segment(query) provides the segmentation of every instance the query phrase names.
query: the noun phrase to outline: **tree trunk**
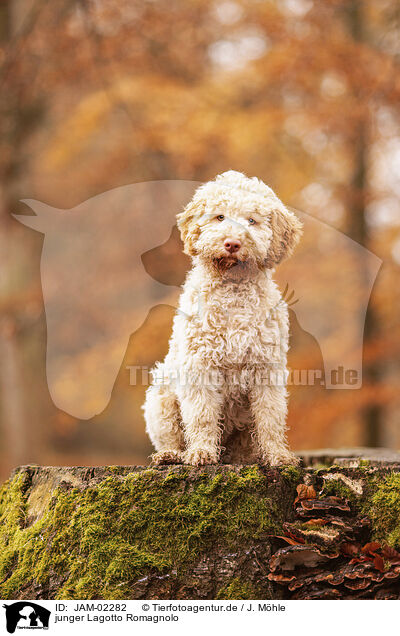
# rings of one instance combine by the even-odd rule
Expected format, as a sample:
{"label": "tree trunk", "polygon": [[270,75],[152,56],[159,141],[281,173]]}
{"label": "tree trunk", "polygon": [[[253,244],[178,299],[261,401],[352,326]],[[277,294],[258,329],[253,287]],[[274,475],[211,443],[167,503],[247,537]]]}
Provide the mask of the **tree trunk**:
{"label": "tree trunk", "polygon": [[[369,109],[363,109],[355,132],[354,141],[354,162],[353,177],[351,183],[351,196],[352,204],[350,209],[349,236],[368,249],[368,231],[366,219],[366,204],[368,185],[367,165],[368,151]],[[374,447],[383,445],[382,441],[383,419],[384,412],[381,403],[377,402],[367,405],[360,415],[365,423],[364,442],[366,446]],[[365,42],[364,9],[362,0],[352,0],[346,7],[346,22],[352,37],[357,43]],[[370,302],[366,315],[364,329],[364,341],[365,347],[378,337],[379,329],[379,323],[377,319],[374,306]],[[373,360],[364,366],[363,373],[363,380],[365,384],[376,386],[380,383],[383,371],[379,362]],[[354,87],[355,96],[360,106],[366,101],[366,97],[358,87]],[[360,284],[364,284],[366,271],[361,267],[360,275],[361,279]]]}
{"label": "tree trunk", "polygon": [[69,468],[26,466],[18,469],[4,486],[0,498],[0,597],[6,599],[269,599],[400,598],[400,510],[400,454],[359,451],[325,451],[302,454],[306,468],[217,465],[199,468],[178,465],[154,469],[137,467],[77,467]]}
{"label": "tree trunk", "polygon": [[[0,4],[0,42],[5,45],[5,53],[1,71],[1,83],[0,112],[2,145],[0,149],[0,331],[0,351],[1,361],[0,384],[0,423],[4,433],[3,447],[8,449],[2,463],[13,467],[23,462],[38,448],[38,434],[31,436],[27,418],[26,387],[24,383],[21,343],[18,332],[19,326],[24,324],[27,313],[21,302],[16,310],[12,300],[16,296],[25,297],[28,305],[30,293],[26,282],[32,265],[30,261],[30,244],[38,240],[33,234],[25,233],[10,215],[19,198],[18,183],[24,168],[23,149],[39,122],[42,113],[38,103],[24,100],[24,86],[17,80],[13,82],[13,43],[19,32],[32,27],[35,17],[33,0],[8,0]],[[32,333],[33,342],[37,333]]]}
{"label": "tree trunk", "polygon": [[[8,448],[8,456],[14,466],[26,460],[28,447],[25,434],[24,393],[22,385],[22,375],[19,358],[16,330],[16,323],[12,310],[7,305],[8,297],[12,290],[10,281],[14,278],[17,267],[15,260],[15,246],[13,242],[16,233],[12,231],[12,225],[15,221],[10,222],[10,192],[12,188],[12,181],[18,161],[18,144],[15,144],[13,158],[7,163],[0,166],[0,268],[2,275],[0,282],[0,298],[3,306],[0,316],[0,347],[1,365],[0,382],[1,408],[1,421],[5,435],[4,446]],[[14,32],[12,2],[3,2],[0,11],[0,42],[9,42]],[[5,117],[2,107],[0,113]]]}

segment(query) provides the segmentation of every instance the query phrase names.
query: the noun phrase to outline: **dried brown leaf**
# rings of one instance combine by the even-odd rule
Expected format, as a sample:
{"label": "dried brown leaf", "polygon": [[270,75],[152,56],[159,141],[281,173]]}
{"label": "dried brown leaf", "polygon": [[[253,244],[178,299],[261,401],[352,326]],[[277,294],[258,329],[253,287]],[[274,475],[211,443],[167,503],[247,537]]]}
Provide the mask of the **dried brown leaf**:
{"label": "dried brown leaf", "polygon": [[361,551],[365,554],[374,554],[377,550],[381,549],[381,547],[380,543],[376,542],[369,542],[362,547]]}
{"label": "dried brown leaf", "polygon": [[386,545],[385,544],[382,548],[382,553],[383,557],[392,562],[399,563],[400,563],[400,554],[397,550],[390,546]]}
{"label": "dried brown leaf", "polygon": [[376,555],[373,562],[374,566],[378,571],[382,572],[386,571],[385,570],[384,562],[381,556],[377,555]]}
{"label": "dried brown leaf", "polygon": [[305,484],[299,484],[297,487],[297,491],[298,495],[296,498],[295,503],[302,500],[307,499],[314,499],[316,498],[316,494],[315,490],[312,486],[308,486]]}

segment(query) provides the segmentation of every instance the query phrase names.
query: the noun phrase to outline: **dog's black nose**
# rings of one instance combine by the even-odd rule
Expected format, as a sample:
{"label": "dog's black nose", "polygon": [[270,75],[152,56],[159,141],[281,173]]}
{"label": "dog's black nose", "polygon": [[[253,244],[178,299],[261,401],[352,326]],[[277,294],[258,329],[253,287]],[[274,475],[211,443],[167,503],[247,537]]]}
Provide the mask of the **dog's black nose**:
{"label": "dog's black nose", "polygon": [[241,243],[238,239],[228,238],[224,240],[224,246],[227,251],[233,254],[234,253],[238,251],[241,247]]}

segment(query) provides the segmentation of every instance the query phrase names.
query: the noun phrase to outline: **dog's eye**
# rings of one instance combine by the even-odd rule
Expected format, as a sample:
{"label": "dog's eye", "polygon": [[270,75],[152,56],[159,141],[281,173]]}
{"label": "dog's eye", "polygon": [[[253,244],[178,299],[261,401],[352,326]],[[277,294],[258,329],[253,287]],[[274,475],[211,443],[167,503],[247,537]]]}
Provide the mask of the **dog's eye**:
{"label": "dog's eye", "polygon": [[223,221],[225,217],[223,216],[225,215],[221,214],[216,217],[218,221]]}
{"label": "dog's eye", "polygon": [[256,221],[252,218],[250,218],[248,219],[249,225],[255,225],[256,223]]}

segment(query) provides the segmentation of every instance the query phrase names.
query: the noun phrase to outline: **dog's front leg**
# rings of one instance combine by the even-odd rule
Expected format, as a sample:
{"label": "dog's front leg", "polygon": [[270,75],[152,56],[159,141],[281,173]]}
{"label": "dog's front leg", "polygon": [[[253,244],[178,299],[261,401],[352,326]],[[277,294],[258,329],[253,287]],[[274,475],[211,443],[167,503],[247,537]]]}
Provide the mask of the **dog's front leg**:
{"label": "dog's front leg", "polygon": [[272,466],[286,464],[298,465],[299,461],[289,449],[286,435],[287,397],[286,385],[258,385],[253,387],[249,394],[250,405],[255,429],[255,436],[259,455],[261,462],[270,464]]}
{"label": "dog's front leg", "polygon": [[197,466],[217,463],[220,455],[220,443],[221,431],[219,423],[223,401],[221,390],[213,386],[189,386],[181,387],[179,394],[179,398],[184,434],[186,449],[183,462]]}

